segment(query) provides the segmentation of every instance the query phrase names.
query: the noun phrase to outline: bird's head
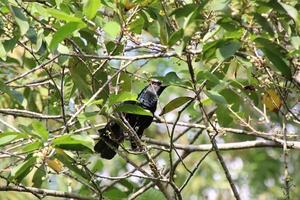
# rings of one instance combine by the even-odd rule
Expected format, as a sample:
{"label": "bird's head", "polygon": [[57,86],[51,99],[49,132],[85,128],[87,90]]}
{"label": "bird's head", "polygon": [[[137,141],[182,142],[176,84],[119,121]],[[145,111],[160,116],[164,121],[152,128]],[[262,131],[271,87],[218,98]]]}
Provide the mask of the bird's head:
{"label": "bird's head", "polygon": [[164,90],[167,86],[168,85],[164,85],[161,83],[162,82],[156,79],[152,79],[149,84],[148,89],[149,90],[156,94],[157,96],[161,96],[160,95]]}
{"label": "bird's head", "polygon": [[149,85],[146,86],[138,96],[138,100],[141,104],[144,107],[148,109],[153,113],[155,112],[158,99],[159,96],[167,86],[165,86],[158,80],[151,80],[149,84]]}

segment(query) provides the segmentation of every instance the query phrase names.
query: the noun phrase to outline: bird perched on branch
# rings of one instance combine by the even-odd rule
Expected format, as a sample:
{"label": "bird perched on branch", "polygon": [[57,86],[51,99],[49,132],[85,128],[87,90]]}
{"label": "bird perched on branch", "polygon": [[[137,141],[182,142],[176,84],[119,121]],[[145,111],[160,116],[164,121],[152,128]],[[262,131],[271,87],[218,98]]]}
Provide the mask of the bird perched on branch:
{"label": "bird perched on branch", "polygon": [[[145,129],[149,127],[153,120],[153,116],[156,109],[159,96],[167,86],[163,86],[161,82],[157,80],[152,80],[140,93],[137,98],[138,102],[132,101],[126,101],[122,104],[134,104],[140,106],[145,109],[150,111],[152,114],[152,116],[124,113],[125,118],[133,129],[136,131],[137,135],[141,138]],[[102,158],[107,159],[112,159],[116,154],[115,148],[118,149],[119,145],[125,139],[124,131],[117,122],[112,120],[108,122],[104,128],[99,130],[100,139],[96,145],[94,146],[94,150],[100,154]],[[130,137],[132,149],[134,150],[138,149],[134,139]]]}

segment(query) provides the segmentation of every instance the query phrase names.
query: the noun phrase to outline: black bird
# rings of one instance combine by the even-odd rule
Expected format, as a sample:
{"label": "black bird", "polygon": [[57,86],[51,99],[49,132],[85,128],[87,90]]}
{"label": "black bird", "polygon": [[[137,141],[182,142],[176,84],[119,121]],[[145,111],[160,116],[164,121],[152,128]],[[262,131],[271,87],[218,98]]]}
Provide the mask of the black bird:
{"label": "black bird", "polygon": [[[96,145],[94,146],[94,150],[100,154],[102,158],[108,159],[112,159],[116,155],[116,151],[113,149],[118,149],[119,145],[125,138],[123,129],[113,120],[109,122],[104,128],[99,130],[100,139]],[[158,97],[167,86],[163,86],[161,82],[157,80],[152,80],[140,93],[137,98],[138,102],[132,101],[126,101],[122,103],[127,104],[135,104],[140,106],[145,109],[149,110],[153,115],[155,111],[157,106]],[[125,118],[134,130],[136,131],[137,135],[141,138],[145,129],[149,127],[153,120],[153,116],[140,115],[134,114],[124,113]],[[138,149],[134,139],[130,137],[132,149],[134,150]]]}

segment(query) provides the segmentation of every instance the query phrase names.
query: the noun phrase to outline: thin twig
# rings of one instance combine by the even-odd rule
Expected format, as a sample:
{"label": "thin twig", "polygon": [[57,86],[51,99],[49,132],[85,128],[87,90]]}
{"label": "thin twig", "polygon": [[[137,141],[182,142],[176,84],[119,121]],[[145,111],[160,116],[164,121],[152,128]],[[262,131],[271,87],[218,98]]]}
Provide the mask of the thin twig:
{"label": "thin twig", "polygon": [[40,119],[53,119],[58,120],[56,119],[60,119],[63,117],[60,115],[47,115],[40,113],[30,111],[26,110],[12,109],[6,108],[8,109],[3,108],[1,110],[0,108],[0,113],[8,115],[11,115],[17,117],[33,118]]}
{"label": "thin twig", "polygon": [[51,63],[61,55],[62,54],[59,54],[55,56],[49,60],[44,63],[43,63],[28,71],[10,80],[5,82],[5,84],[9,84],[15,81],[23,78],[36,71],[43,68],[47,65]]}

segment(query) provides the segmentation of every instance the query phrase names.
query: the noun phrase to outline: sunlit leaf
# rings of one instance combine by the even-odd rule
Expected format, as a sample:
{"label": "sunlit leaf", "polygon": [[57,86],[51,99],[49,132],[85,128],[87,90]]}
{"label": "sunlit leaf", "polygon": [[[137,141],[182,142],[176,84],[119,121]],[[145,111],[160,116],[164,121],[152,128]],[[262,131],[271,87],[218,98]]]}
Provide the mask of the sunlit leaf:
{"label": "sunlit leaf", "polygon": [[135,101],[137,99],[137,95],[133,93],[129,92],[122,92],[118,94],[117,95],[113,94],[109,96],[109,104],[111,105],[122,102],[126,101],[131,100]]}
{"label": "sunlit leaf", "polygon": [[54,147],[57,147],[63,149],[77,151],[84,151],[93,152],[94,140],[90,137],[87,135],[72,135],[68,134],[70,135],[64,135],[54,139],[52,142]]}
{"label": "sunlit leaf", "polygon": [[22,146],[21,151],[21,152],[25,153],[29,153],[34,151],[40,148],[41,146],[42,148],[42,142],[40,141],[34,141],[36,142],[32,142],[28,144]]}
{"label": "sunlit leaf", "polygon": [[80,22],[69,22],[57,30],[54,34],[50,44],[49,47],[51,50],[55,49],[58,45],[58,44],[71,35],[72,35],[72,33],[85,27],[86,25],[84,23]]}
{"label": "sunlit leaf", "polygon": [[22,163],[13,168],[11,172],[11,177],[19,182],[30,173],[30,172],[33,168],[36,162],[37,157],[30,157],[26,159],[25,162]]}
{"label": "sunlit leaf", "polygon": [[4,47],[2,42],[0,40],[0,58],[3,58],[1,59],[6,60],[7,53]]}
{"label": "sunlit leaf", "polygon": [[[78,24],[82,24],[83,23],[81,19],[77,17],[70,15],[60,10],[59,10],[52,8],[48,8],[46,9],[48,13],[49,14],[54,17],[61,20],[68,22],[77,22]],[[75,24],[75,23],[73,24],[74,26]]]}
{"label": "sunlit leaf", "polygon": [[48,137],[48,133],[49,134],[43,123],[38,121],[34,121],[32,124],[33,130],[33,134],[37,135],[39,137],[44,141],[47,141]]}
{"label": "sunlit leaf", "polygon": [[101,5],[100,0],[85,0],[84,2],[83,11],[85,15],[86,15],[88,19],[92,19],[94,18],[96,14],[98,9],[100,6]]}
{"label": "sunlit leaf", "polygon": [[1,133],[0,136],[0,146],[2,146],[8,144],[16,139],[18,139],[20,136],[19,137],[20,133],[14,132],[4,132],[6,133]]}
{"label": "sunlit leaf", "polygon": [[21,35],[27,34],[25,33],[28,31],[29,27],[28,19],[23,13],[22,9],[14,6],[12,5],[10,6],[11,10],[11,11],[15,19],[17,24],[19,27]]}
{"label": "sunlit leaf", "polygon": [[110,35],[110,36],[114,38],[119,35],[121,30],[120,26],[117,22],[113,21],[109,21],[111,22],[106,23],[103,28],[106,33]]}
{"label": "sunlit leaf", "polygon": [[294,7],[285,3],[281,2],[278,2],[285,10],[291,18],[293,18],[297,25],[299,26],[300,24],[300,19],[299,10],[298,10]]}

